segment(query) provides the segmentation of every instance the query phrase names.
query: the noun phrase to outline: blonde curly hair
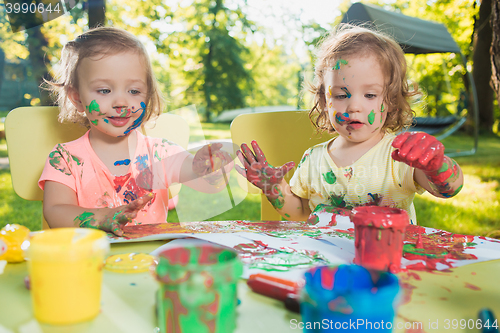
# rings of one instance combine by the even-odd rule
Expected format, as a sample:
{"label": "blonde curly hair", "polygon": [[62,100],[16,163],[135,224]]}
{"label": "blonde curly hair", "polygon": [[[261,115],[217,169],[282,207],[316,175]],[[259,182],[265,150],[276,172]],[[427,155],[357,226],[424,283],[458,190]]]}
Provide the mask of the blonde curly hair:
{"label": "blonde curly hair", "polygon": [[326,71],[333,68],[338,60],[348,56],[357,55],[361,56],[372,55],[378,59],[387,81],[384,91],[384,103],[388,108],[387,118],[381,130],[396,132],[411,125],[415,113],[412,109],[408,101],[421,94],[416,83],[409,84],[406,77],[407,65],[403,50],[395,40],[384,33],[372,30],[366,27],[347,24],[340,24],[335,30],[325,37],[317,49],[314,82],[308,85],[309,91],[314,95],[313,106],[309,113],[311,121],[319,131],[326,131],[332,134],[336,132],[329,119],[326,103],[324,78]]}
{"label": "blonde curly hair", "polygon": [[77,70],[79,65],[83,59],[91,57],[103,57],[118,54],[124,52],[137,52],[141,58],[146,69],[147,83],[148,91],[146,101],[146,109],[144,117],[144,122],[159,116],[163,112],[164,101],[157,82],[155,78],[150,60],[146,50],[144,46],[135,36],[128,32],[117,28],[109,27],[98,27],[89,30],[79,36],[74,40],[67,43],[63,48],[59,65],[56,71],[54,81],[46,81],[46,88],[51,91],[60,109],[59,116],[59,122],[66,122],[79,123],[88,128],[90,127],[89,121],[84,113],[79,113],[69,98],[70,89],[74,89],[78,90],[78,81]]}

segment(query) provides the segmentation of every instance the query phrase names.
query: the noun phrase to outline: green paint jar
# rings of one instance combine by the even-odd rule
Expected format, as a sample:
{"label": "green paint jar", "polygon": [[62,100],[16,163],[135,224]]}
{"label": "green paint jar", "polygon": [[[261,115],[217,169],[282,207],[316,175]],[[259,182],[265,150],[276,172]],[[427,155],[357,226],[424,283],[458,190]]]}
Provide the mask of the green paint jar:
{"label": "green paint jar", "polygon": [[209,244],[203,245],[168,249],[160,253],[158,263],[155,269],[156,278],[161,283],[157,296],[158,325],[161,333],[188,333],[192,332],[203,333],[222,333],[233,332],[236,326],[237,282],[242,272],[242,265],[237,256],[237,252]]}

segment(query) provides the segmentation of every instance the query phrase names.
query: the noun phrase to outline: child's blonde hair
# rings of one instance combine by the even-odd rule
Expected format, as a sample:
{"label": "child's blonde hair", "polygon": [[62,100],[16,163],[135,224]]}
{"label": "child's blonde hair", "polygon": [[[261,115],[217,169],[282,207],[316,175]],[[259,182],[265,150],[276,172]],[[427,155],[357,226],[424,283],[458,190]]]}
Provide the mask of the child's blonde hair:
{"label": "child's blonde hair", "polygon": [[59,65],[55,76],[56,80],[52,82],[47,82],[48,88],[55,97],[60,110],[59,117],[59,122],[67,121],[81,124],[88,128],[90,127],[89,122],[84,113],[78,112],[76,108],[72,103],[68,96],[71,88],[78,90],[78,85],[77,68],[83,59],[93,57],[103,57],[111,55],[115,55],[124,52],[137,52],[141,58],[146,69],[147,83],[148,92],[146,102],[146,111],[144,115],[144,122],[160,115],[163,110],[163,99],[153,72],[152,66],[146,50],[144,46],[135,36],[128,32],[117,28],[109,27],[97,27],[82,34],[74,40],[67,43],[63,48]]}
{"label": "child's blonde hair", "polygon": [[314,104],[309,113],[309,117],[318,130],[336,133],[329,119],[328,112],[326,106],[324,78],[326,71],[332,69],[340,58],[355,55],[363,56],[374,55],[379,61],[384,74],[387,80],[384,90],[384,102],[388,110],[387,117],[381,131],[389,130],[396,132],[403,128],[411,125],[414,113],[408,101],[412,97],[420,94],[417,83],[412,83],[413,89],[409,89],[406,74],[407,65],[403,50],[395,40],[385,34],[364,27],[347,24],[341,24],[323,40],[317,51],[317,60],[315,66],[315,80],[309,87],[309,91],[314,94]]}

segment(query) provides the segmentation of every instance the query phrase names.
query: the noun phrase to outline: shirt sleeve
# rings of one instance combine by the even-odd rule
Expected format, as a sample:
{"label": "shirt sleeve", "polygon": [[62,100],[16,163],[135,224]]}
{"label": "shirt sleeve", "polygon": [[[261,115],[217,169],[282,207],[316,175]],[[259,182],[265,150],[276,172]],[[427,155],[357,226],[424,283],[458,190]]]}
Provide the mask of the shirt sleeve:
{"label": "shirt sleeve", "polygon": [[426,190],[414,181],[414,176],[415,168],[411,167],[404,163],[393,160],[395,172],[395,179],[398,184],[400,184],[403,189],[407,189],[412,192],[418,193],[419,194],[423,194]]}
{"label": "shirt sleeve", "polygon": [[167,184],[180,183],[180,174],[183,163],[187,157],[192,155],[182,147],[175,143],[167,140],[163,139],[160,144],[154,145],[153,155],[154,161],[162,161],[164,170]]}
{"label": "shirt sleeve", "polygon": [[61,144],[57,144],[49,154],[47,159],[42,173],[39,179],[38,184],[41,189],[44,190],[45,182],[48,180],[57,182],[67,186],[74,190],[76,193],[76,185],[75,176],[72,172],[71,163],[71,156],[67,154],[67,152]]}

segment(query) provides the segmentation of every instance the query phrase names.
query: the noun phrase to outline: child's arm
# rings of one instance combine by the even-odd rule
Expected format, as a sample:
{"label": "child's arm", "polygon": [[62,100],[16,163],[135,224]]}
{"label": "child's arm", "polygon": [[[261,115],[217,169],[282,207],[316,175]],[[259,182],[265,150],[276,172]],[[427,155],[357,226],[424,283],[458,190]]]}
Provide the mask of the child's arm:
{"label": "child's arm", "polygon": [[463,174],[457,162],[449,157],[444,155],[444,145],[433,136],[422,132],[406,132],[396,137],[391,145],[397,149],[392,154],[393,159],[407,164],[416,168],[414,174],[414,180],[421,186],[434,196],[444,198],[449,198],[454,196],[459,193],[463,185]]}
{"label": "child's arm", "polygon": [[70,187],[54,181],[46,181],[44,188],[43,213],[50,227],[54,228],[63,227],[84,227],[100,229],[109,232],[111,232],[118,236],[122,236],[123,234],[121,227],[135,218],[137,214],[153,197],[150,193],[136,200],[129,204],[113,208],[86,208],[78,206],[76,193]]}
{"label": "child's arm", "polygon": [[236,152],[245,169],[236,166],[237,171],[241,174],[251,183],[262,190],[265,195],[276,210],[284,217],[290,220],[307,220],[311,212],[308,205],[308,200],[299,197],[292,193],[290,186],[284,179],[285,174],[295,166],[295,162],[289,162],[280,167],[274,167],[269,164],[265,156],[255,140],[251,142],[255,155],[246,144],[241,144],[241,149]]}
{"label": "child's arm", "polygon": [[194,156],[190,156],[185,159],[183,163],[180,175],[180,182],[198,191],[206,193],[215,193],[219,192],[226,187],[229,178],[229,174],[234,164],[230,155],[221,149],[222,143],[214,143],[202,147]]}

